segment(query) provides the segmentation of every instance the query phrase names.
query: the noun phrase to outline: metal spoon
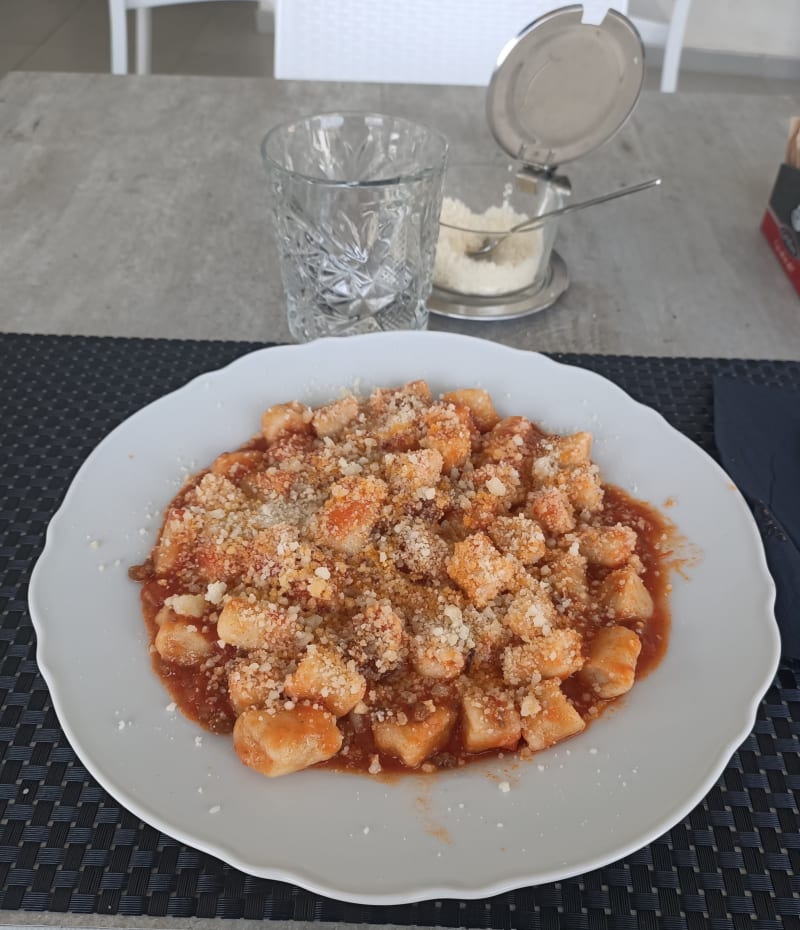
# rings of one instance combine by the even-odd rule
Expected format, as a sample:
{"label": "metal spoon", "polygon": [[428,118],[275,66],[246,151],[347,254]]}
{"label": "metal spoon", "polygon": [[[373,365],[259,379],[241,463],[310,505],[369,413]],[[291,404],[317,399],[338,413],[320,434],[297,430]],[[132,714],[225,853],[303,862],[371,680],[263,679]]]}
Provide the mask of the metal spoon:
{"label": "metal spoon", "polygon": [[494,238],[486,238],[479,248],[473,251],[467,251],[467,255],[471,257],[483,257],[491,253],[499,244],[502,240],[513,234],[534,229],[554,217],[561,216],[657,186],[661,185],[661,178],[654,178],[604,194],[588,200],[567,205],[516,225],[507,231]]}

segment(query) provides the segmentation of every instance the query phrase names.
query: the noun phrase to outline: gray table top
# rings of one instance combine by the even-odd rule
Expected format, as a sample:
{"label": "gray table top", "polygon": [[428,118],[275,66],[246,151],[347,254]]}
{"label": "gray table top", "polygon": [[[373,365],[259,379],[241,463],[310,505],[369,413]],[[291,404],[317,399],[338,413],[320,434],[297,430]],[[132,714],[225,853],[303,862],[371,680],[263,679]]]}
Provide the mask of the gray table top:
{"label": "gray table top", "polygon": [[[125,77],[12,73],[0,80],[0,331],[266,340],[289,340],[275,246],[268,221],[266,184],[257,147],[267,127],[298,114],[339,108],[383,110],[435,124],[450,137],[454,161],[504,162],[484,122],[483,93],[475,89],[302,83],[192,77]],[[569,266],[573,286],[556,307],[536,317],[509,323],[469,324],[433,319],[432,328],[469,333],[526,348],[554,351],[800,358],[800,302],[758,230],[784,146],[789,118],[800,111],[800,98],[645,94],[632,121],[611,144],[569,171],[581,196],[657,173],[665,179],[661,191],[564,221],[558,246]],[[216,922],[137,919],[0,912],[0,926],[213,927]]]}
{"label": "gray table top", "polygon": [[[450,138],[453,162],[505,163],[484,121],[484,93],[479,89],[285,82],[262,79],[9,73],[0,85],[0,330],[52,333],[273,340],[290,340],[258,146],[267,127],[295,115],[340,108],[381,110],[435,124]],[[557,245],[569,268],[573,285],[556,307],[537,316],[505,323],[470,323],[433,318],[431,328],[469,333],[530,349],[612,353],[800,358],[800,302],[758,229],[782,155],[790,116],[800,111],[800,98],[688,94],[667,96],[645,93],[632,120],[609,145],[569,169],[577,194],[586,196],[657,173],[665,178],[661,189],[563,220]]]}

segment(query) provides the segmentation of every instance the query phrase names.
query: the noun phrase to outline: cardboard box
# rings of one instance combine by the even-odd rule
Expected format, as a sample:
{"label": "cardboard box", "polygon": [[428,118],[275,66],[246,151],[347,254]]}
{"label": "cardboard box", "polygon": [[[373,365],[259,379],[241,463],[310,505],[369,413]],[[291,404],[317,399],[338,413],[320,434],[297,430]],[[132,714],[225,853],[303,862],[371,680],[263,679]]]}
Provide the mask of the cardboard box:
{"label": "cardboard box", "polygon": [[792,120],[785,161],[780,167],[761,226],[762,231],[796,290],[800,296],[800,117]]}

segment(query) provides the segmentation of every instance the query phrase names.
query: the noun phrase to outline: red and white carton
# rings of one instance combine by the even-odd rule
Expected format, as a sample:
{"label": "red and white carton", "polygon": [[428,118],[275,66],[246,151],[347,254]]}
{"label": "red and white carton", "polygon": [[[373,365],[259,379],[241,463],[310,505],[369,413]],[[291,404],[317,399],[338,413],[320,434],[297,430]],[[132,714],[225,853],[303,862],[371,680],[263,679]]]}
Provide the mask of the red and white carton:
{"label": "red and white carton", "polygon": [[785,161],[780,167],[761,226],[762,231],[796,290],[800,295],[800,117],[792,120]]}

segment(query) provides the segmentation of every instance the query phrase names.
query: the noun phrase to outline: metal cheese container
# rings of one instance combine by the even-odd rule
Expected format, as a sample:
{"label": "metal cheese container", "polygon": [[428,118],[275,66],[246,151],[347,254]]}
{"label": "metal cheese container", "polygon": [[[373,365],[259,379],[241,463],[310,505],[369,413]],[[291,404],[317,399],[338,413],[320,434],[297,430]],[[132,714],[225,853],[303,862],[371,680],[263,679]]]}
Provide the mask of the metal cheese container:
{"label": "metal cheese container", "polygon": [[[569,286],[566,264],[553,249],[558,220],[548,220],[535,232],[513,233],[489,259],[469,257],[481,241],[517,223],[523,216],[532,218],[566,205],[572,192],[570,182],[559,168],[589,154],[611,139],[623,127],[637,103],[644,79],[644,47],[636,28],[626,16],[610,9],[600,23],[584,23],[584,7],[575,4],[543,15],[510,41],[501,51],[486,94],[486,118],[494,139],[511,160],[509,176],[474,178],[480,166],[452,166],[445,180],[445,194],[430,310],[441,315],[471,319],[510,319],[536,312],[552,305]],[[480,206],[475,201],[491,189],[495,199]],[[496,172],[496,167],[483,166],[485,174]]]}

